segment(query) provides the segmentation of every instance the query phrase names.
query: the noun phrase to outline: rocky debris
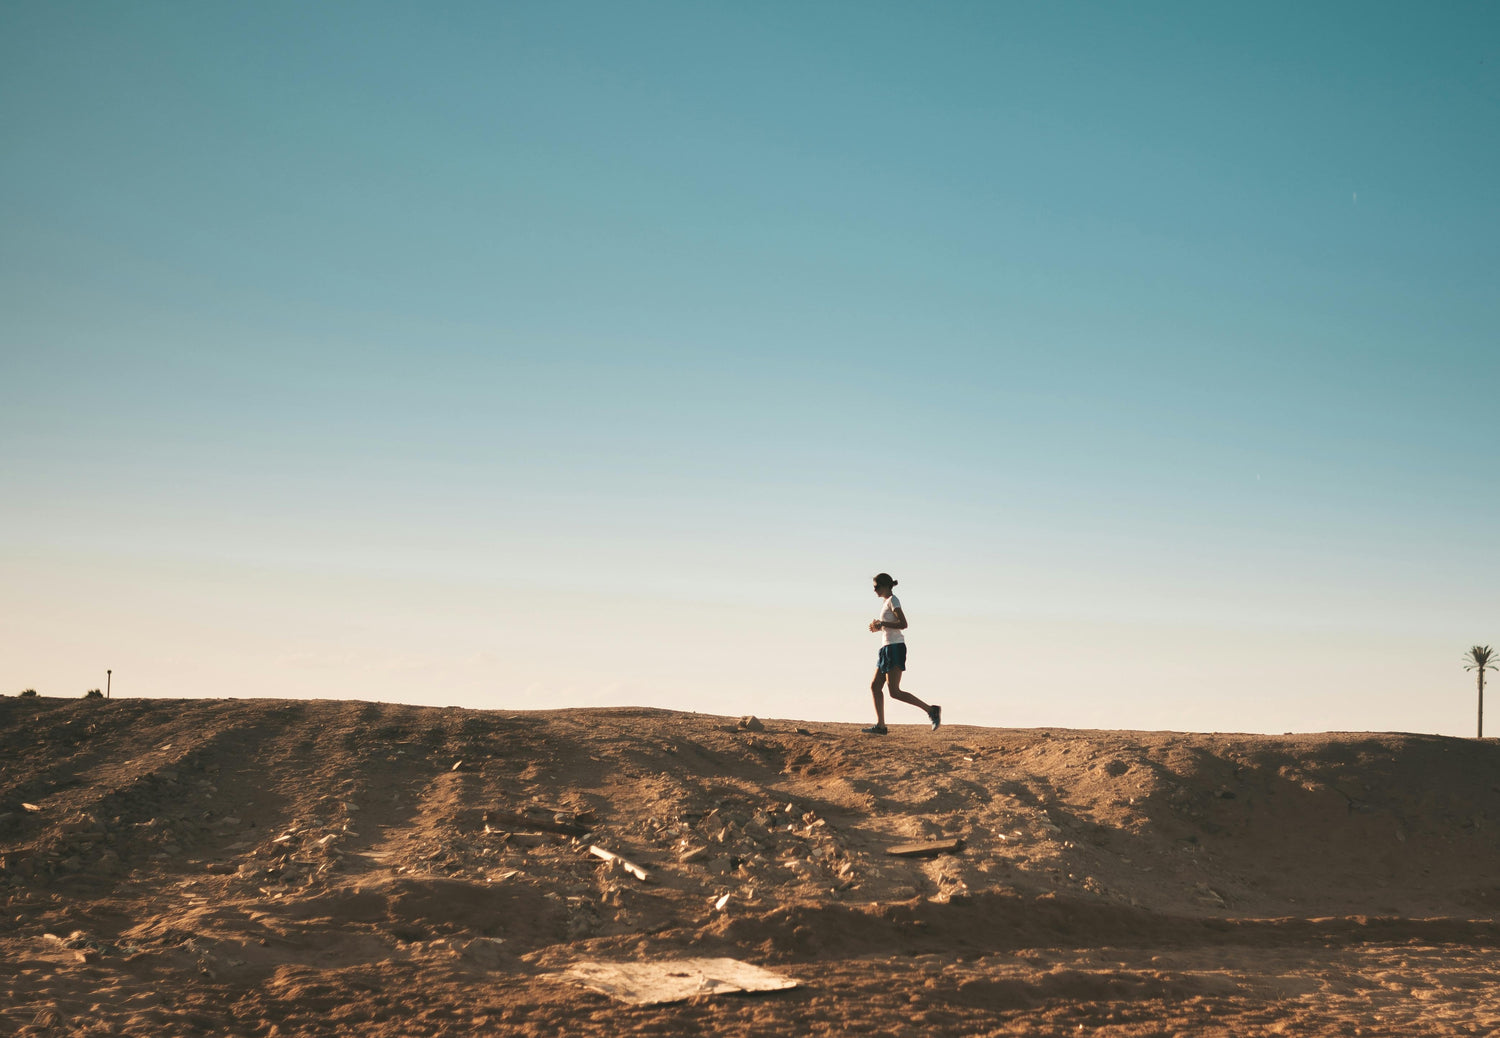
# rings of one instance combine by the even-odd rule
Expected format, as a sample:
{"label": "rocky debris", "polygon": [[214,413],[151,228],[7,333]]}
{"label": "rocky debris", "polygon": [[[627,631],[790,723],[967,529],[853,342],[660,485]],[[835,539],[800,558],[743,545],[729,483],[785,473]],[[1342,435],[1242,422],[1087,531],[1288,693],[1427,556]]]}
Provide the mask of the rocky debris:
{"label": "rocky debris", "polygon": [[82,930],[75,930],[64,936],[49,932],[42,934],[42,940],[50,947],[62,952],[70,953],[71,960],[80,964],[90,964],[98,962],[105,955],[133,952],[134,948],[122,948],[114,943],[100,939]]}
{"label": "rocky debris", "polygon": [[680,810],[664,817],[649,817],[644,836],[674,853],[680,865],[715,876],[735,878],[747,883],[817,883],[834,892],[850,889],[855,881],[853,859],[842,835],[827,820],[790,802],[757,803],[737,798],[721,799],[706,811]]}
{"label": "rocky debris", "polygon": [[737,725],[738,730],[742,731],[757,732],[763,732],[766,730],[764,724],[756,717],[752,715],[747,715],[740,718]]}
{"label": "rocky debris", "polygon": [[94,962],[99,958],[99,950],[98,946],[89,941],[87,934],[83,931],[74,931],[65,938],[53,933],[43,933],[43,939],[59,947],[72,951],[79,962]]}
{"label": "rocky debris", "polygon": [[344,862],[344,846],[350,838],[357,836],[350,819],[346,817],[336,821],[319,822],[294,820],[291,825],[270,839],[248,850],[237,864],[229,862],[210,862],[205,869],[212,873],[229,874],[260,887],[263,892],[285,893],[291,890],[305,890],[326,881]]}
{"label": "rocky debris", "polygon": [[532,807],[520,813],[502,810],[492,810],[485,813],[484,819],[487,831],[493,826],[505,828],[548,832],[571,836],[585,836],[589,831],[588,827],[578,824],[576,815],[570,812]]}

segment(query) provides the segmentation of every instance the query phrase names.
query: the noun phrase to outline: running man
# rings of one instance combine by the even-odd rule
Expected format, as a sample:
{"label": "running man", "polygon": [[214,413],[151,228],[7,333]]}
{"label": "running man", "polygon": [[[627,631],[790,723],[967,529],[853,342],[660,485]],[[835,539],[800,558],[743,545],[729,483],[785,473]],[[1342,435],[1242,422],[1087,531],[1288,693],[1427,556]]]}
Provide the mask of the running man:
{"label": "running man", "polygon": [[886,573],[879,573],[873,579],[875,594],[882,599],[881,613],[867,625],[870,632],[883,634],[883,640],[871,689],[876,713],[876,724],[861,730],[864,734],[885,735],[888,731],[885,721],[883,689],[888,686],[891,698],[916,706],[928,715],[932,730],[937,730],[941,723],[941,706],[927,704],[912,694],[901,689],[900,684],[906,665],[906,646],[903,632],[908,626],[901,604],[894,594],[894,587],[899,582]]}

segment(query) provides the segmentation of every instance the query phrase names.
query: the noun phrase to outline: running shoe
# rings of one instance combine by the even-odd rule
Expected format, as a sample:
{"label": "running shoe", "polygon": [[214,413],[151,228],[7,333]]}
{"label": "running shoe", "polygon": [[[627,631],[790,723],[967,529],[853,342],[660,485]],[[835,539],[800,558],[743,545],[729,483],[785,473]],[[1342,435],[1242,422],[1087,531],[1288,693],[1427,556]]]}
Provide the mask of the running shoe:
{"label": "running shoe", "polygon": [[935,732],[941,726],[941,706],[934,705],[929,708],[928,712],[931,723],[931,729]]}
{"label": "running shoe", "polygon": [[866,727],[861,729],[862,734],[880,735],[884,735],[888,734],[888,728],[883,724],[877,724],[872,726]]}

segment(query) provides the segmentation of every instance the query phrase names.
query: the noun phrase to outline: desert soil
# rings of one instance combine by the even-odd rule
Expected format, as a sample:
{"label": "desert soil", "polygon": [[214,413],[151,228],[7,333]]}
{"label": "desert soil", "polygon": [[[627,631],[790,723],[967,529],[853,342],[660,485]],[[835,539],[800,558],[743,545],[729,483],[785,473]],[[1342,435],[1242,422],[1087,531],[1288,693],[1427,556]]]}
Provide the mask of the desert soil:
{"label": "desert soil", "polygon": [[[1500,1031],[1500,751],[1493,743],[1396,734],[1238,735],[895,726],[887,738],[861,736],[856,725],[741,719],[650,710],[478,711],[336,701],[3,699],[0,708],[0,1033],[65,1035],[445,1035],[912,1034],[933,1035],[1487,1035]],[[667,960],[692,956],[737,957],[799,981],[795,990],[626,1006],[559,976],[574,962]],[[893,845],[961,837],[962,850],[927,859],[889,856]],[[596,845],[644,868],[646,880],[589,851]]]}

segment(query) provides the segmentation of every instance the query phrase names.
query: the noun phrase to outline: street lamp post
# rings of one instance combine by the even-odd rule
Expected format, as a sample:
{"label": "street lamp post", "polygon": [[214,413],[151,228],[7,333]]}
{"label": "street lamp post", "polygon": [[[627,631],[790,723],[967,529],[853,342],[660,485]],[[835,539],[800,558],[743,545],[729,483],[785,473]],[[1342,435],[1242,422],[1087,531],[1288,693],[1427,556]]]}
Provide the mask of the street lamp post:
{"label": "street lamp post", "polygon": [[106,698],[110,698],[110,689],[112,677],[112,669],[107,669]]}

